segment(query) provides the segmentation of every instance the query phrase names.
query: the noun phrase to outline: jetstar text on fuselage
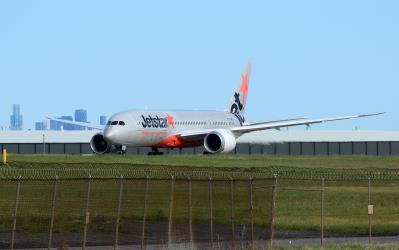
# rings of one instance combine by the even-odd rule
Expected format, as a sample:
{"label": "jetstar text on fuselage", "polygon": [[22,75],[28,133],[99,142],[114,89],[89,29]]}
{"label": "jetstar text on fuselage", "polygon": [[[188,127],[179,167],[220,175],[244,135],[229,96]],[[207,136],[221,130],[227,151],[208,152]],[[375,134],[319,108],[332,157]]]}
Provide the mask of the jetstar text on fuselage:
{"label": "jetstar text on fuselage", "polygon": [[143,115],[141,115],[142,120],[141,124],[143,128],[167,128],[172,126],[172,125],[171,121],[169,123],[167,118],[161,118],[158,116],[153,117],[150,115],[146,117]]}

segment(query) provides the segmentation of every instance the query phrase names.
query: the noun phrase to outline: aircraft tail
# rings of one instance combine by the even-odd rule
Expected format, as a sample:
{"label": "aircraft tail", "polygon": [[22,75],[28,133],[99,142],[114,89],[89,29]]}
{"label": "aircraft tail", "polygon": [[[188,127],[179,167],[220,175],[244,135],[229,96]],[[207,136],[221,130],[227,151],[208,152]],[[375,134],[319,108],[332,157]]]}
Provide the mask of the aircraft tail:
{"label": "aircraft tail", "polygon": [[245,121],[245,111],[247,96],[249,84],[249,77],[251,68],[251,64],[249,61],[245,69],[241,75],[241,78],[237,88],[236,89],[229,104],[226,110],[234,114],[243,122]]}

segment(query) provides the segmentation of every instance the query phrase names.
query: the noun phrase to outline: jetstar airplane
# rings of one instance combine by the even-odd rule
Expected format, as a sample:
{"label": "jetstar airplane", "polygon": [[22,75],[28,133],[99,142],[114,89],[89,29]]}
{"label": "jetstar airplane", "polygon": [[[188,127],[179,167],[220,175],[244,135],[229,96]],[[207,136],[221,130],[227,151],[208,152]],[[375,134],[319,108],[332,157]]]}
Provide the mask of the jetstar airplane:
{"label": "jetstar airplane", "polygon": [[103,131],[94,135],[90,142],[92,150],[96,153],[104,153],[114,151],[124,151],[128,147],[151,147],[152,151],[150,155],[162,154],[158,148],[178,148],[204,146],[206,153],[229,153],[235,149],[237,138],[246,133],[260,130],[273,129],[278,129],[292,126],[305,125],[356,118],[378,115],[383,113],[346,116],[328,118],[310,119],[301,118],[293,119],[272,121],[257,123],[244,123],[249,80],[250,63],[241,75],[241,80],[233,94],[230,103],[225,111],[194,111],[170,110],[166,111],[158,110],[132,110],[116,113],[109,120],[106,126],[102,126],[85,123],[49,118],[49,119],[65,123],[78,125],[89,128],[97,129]]}

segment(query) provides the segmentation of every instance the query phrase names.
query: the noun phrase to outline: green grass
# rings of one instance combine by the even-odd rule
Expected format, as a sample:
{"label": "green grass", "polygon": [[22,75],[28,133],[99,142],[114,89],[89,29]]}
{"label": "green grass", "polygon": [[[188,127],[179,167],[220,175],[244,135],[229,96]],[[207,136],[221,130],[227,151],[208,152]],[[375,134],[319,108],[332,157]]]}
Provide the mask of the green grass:
{"label": "green grass", "polygon": [[94,164],[98,166],[107,165],[135,165],[181,167],[198,168],[247,169],[248,168],[253,169],[269,167],[276,167],[317,168],[352,169],[369,169],[373,170],[378,169],[399,169],[399,157],[349,156],[297,156],[272,156],[250,155],[170,155],[151,157],[152,156],[113,155],[109,154],[99,155],[90,155],[86,156],[74,155],[16,155],[10,154],[8,159],[11,165],[15,165],[19,167],[28,167],[33,164],[37,163],[54,164]]}

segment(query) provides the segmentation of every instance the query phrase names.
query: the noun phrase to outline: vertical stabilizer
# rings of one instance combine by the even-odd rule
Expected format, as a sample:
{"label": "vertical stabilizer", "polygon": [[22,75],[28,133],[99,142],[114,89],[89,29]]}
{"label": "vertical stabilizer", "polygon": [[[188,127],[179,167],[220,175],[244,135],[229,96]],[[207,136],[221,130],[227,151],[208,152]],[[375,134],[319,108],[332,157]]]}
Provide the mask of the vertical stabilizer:
{"label": "vertical stabilizer", "polygon": [[251,64],[249,61],[245,69],[241,75],[240,80],[237,87],[227,108],[227,112],[228,111],[236,115],[240,119],[242,123],[245,121],[245,112],[247,96],[249,85],[249,77],[251,68]]}

